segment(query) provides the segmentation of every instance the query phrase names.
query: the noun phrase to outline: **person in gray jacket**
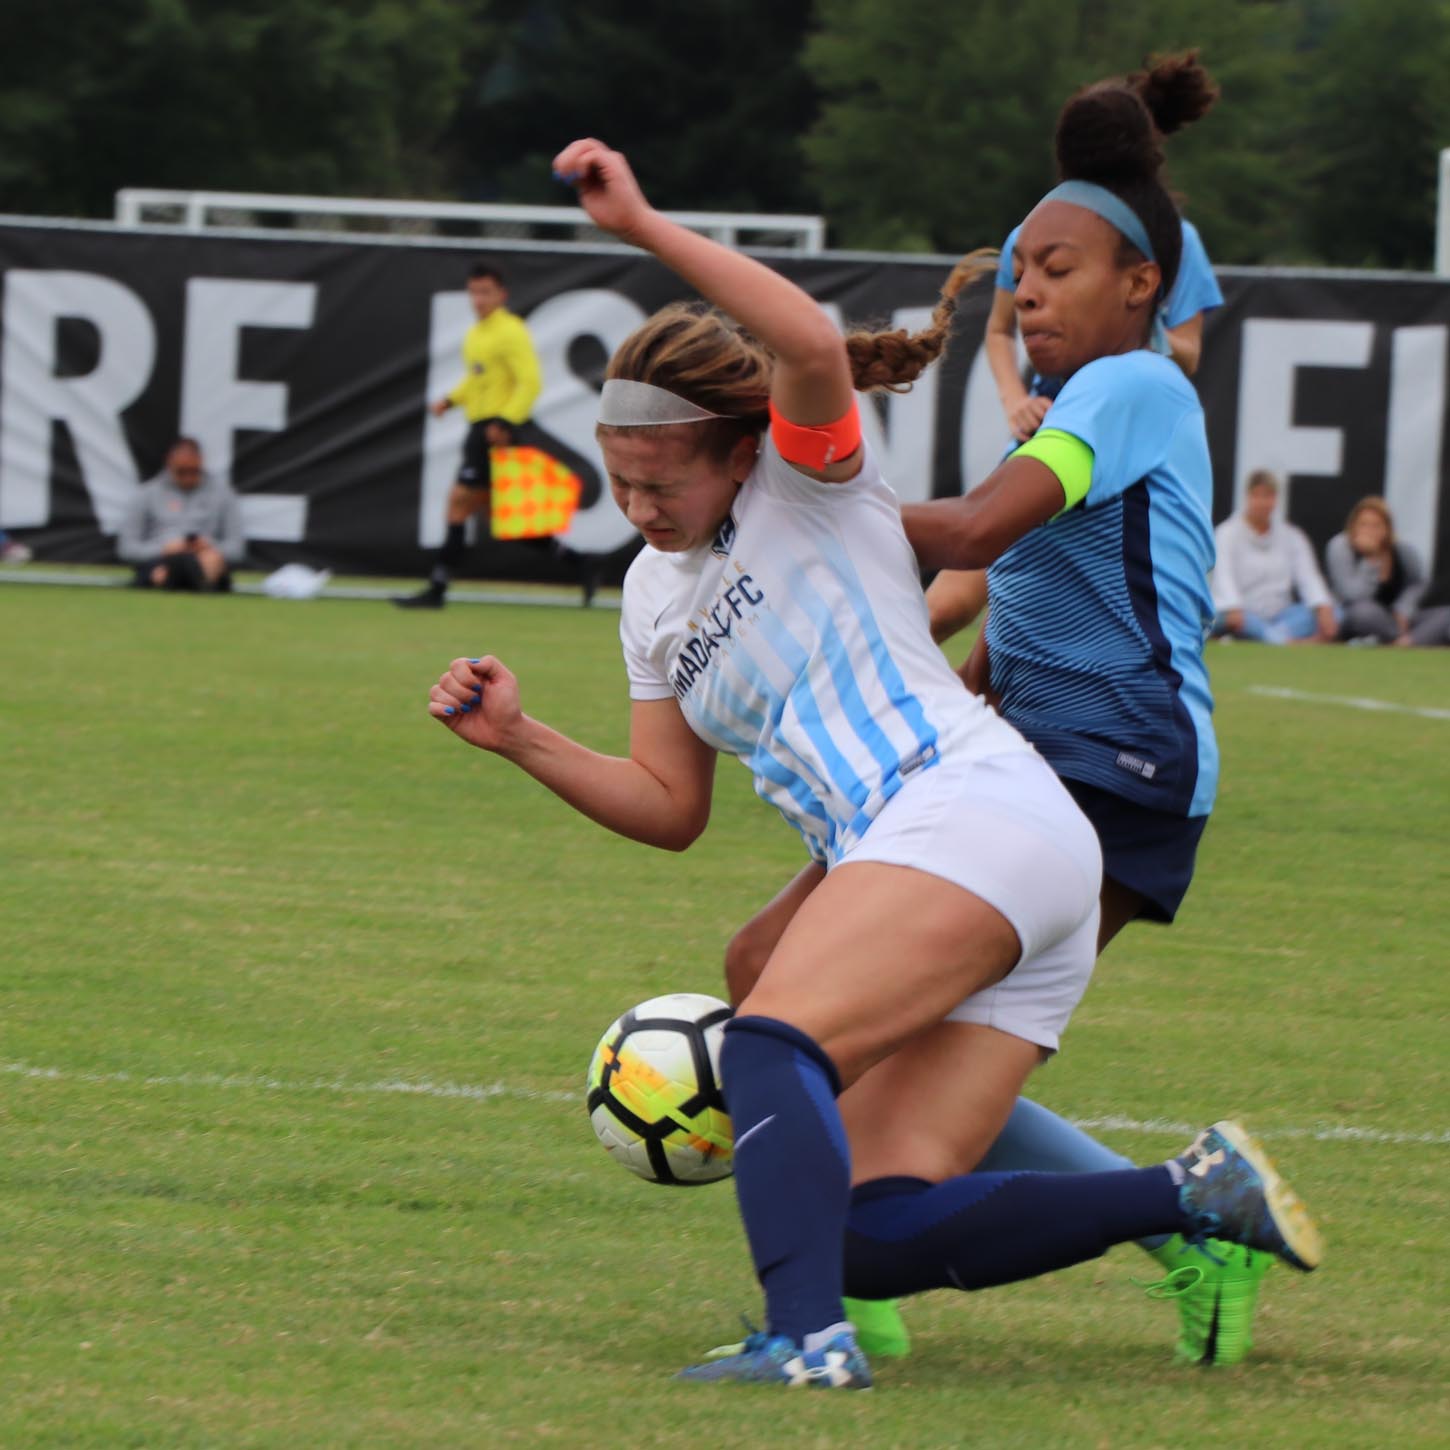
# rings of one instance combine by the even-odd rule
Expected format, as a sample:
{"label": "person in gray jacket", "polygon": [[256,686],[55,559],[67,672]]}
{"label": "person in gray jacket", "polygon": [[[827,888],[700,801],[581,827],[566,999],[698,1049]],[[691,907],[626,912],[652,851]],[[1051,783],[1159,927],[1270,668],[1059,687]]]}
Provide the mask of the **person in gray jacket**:
{"label": "person in gray jacket", "polygon": [[1329,585],[1341,609],[1340,637],[1345,640],[1370,640],[1388,644],[1407,638],[1426,582],[1420,559],[1411,547],[1395,538],[1392,515],[1383,497],[1371,496],[1361,499],[1350,512],[1344,530],[1328,542],[1325,559]]}
{"label": "person in gray jacket", "polygon": [[199,444],[192,438],[180,437],[170,446],[162,472],[139,488],[126,509],[116,546],[120,559],[135,566],[136,586],[191,590],[223,590],[231,588],[230,568],[242,560],[246,547],[239,499],[228,484],[205,472]]}

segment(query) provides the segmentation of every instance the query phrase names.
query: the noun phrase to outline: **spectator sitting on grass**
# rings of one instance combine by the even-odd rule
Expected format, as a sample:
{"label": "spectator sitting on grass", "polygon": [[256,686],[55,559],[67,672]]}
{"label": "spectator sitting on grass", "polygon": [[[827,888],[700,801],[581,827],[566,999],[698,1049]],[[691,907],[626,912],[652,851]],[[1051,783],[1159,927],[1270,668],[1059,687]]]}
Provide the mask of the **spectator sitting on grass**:
{"label": "spectator sitting on grass", "polygon": [[1344,530],[1328,542],[1325,559],[1330,586],[1341,611],[1340,638],[1390,644],[1408,636],[1412,619],[1425,586],[1423,569],[1415,550],[1395,538],[1392,516],[1384,498],[1372,496],[1361,499],[1350,512]]}
{"label": "spectator sitting on grass", "polygon": [[1221,523],[1215,531],[1217,561],[1210,581],[1216,614],[1212,633],[1276,644],[1310,640],[1331,641],[1338,636],[1338,618],[1308,538],[1301,530],[1275,515],[1280,482],[1271,471],[1257,470],[1249,476],[1242,511]]}
{"label": "spectator sitting on grass", "polygon": [[1407,632],[1395,641],[1400,646],[1412,645],[1419,647],[1450,646],[1450,572],[1442,571],[1424,588]]}
{"label": "spectator sitting on grass", "polygon": [[240,503],[232,488],[204,471],[199,443],[190,437],[180,437],[170,446],[163,471],[138,489],[126,510],[116,548],[120,559],[135,566],[136,586],[199,591],[227,590],[231,584],[230,567],[240,561],[245,552]]}

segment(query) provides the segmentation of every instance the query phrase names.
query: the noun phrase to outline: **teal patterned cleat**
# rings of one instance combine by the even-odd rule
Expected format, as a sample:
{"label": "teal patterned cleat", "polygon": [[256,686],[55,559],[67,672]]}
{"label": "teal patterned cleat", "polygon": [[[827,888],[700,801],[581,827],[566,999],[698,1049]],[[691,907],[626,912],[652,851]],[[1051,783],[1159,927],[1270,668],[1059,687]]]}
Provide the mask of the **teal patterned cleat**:
{"label": "teal patterned cleat", "polygon": [[1279,1174],[1259,1143],[1239,1123],[1225,1119],[1204,1130],[1190,1147],[1174,1161],[1184,1171],[1178,1199],[1194,1230],[1184,1236],[1193,1241],[1216,1237],[1274,1254],[1296,1269],[1307,1272],[1317,1267],[1323,1256],[1323,1239],[1303,1203]]}
{"label": "teal patterned cleat", "polygon": [[720,1382],[774,1384],[795,1388],[844,1389],[869,1389],[873,1385],[869,1367],[851,1332],[842,1331],[817,1351],[805,1351],[790,1337],[753,1333],[738,1348],[739,1352],[688,1367],[674,1378],[694,1382]]}

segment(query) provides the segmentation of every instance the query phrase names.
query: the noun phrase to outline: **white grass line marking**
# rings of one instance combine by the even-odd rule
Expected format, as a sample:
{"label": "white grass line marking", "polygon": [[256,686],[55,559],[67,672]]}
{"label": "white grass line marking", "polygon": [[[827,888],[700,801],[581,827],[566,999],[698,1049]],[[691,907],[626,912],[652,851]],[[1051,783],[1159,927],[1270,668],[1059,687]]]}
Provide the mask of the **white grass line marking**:
{"label": "white grass line marking", "polygon": [[[481,1084],[395,1080],[349,1082],[318,1079],[292,1081],[262,1076],[210,1074],[205,1073],[145,1076],[124,1072],[70,1071],[15,1062],[0,1062],[0,1074],[32,1080],[151,1087],[201,1087],[299,1094],[370,1095],[398,1095],[486,1102],[498,1099],[583,1105],[584,1092],[543,1091],[503,1083]],[[1304,1139],[1394,1145],[1450,1145],[1450,1131],[1398,1131],[1329,1124],[1315,1127],[1282,1127],[1256,1131],[1257,1136],[1269,1139]],[[1105,1130],[1192,1138],[1204,1125],[1157,1119],[1141,1120],[1125,1116],[1110,1115],[1071,1120],[1086,1130]]]}
{"label": "white grass line marking", "polygon": [[[1288,1126],[1264,1129],[1252,1128],[1255,1137],[1266,1139],[1301,1139],[1395,1145],[1450,1145],[1450,1131],[1398,1131],[1356,1127],[1352,1125],[1325,1124],[1316,1127]],[[1205,1124],[1179,1123],[1157,1119],[1141,1120],[1115,1115],[1072,1119],[1083,1130],[1102,1130],[1160,1134],[1191,1137],[1201,1131]]]}
{"label": "white grass line marking", "polygon": [[130,1084],[146,1087],[194,1086],[227,1089],[254,1090],[293,1094],[316,1093],[372,1095],[411,1095],[447,1099],[487,1101],[497,1098],[567,1103],[583,1102],[583,1093],[533,1090],[501,1083],[479,1085],[442,1082],[393,1080],[354,1083],[327,1080],[293,1081],[259,1076],[210,1074],[206,1073],[146,1076],[122,1072],[69,1071],[12,1062],[0,1063],[0,1073],[30,1079],[97,1084]]}
{"label": "white grass line marking", "polygon": [[1356,697],[1321,694],[1296,690],[1291,688],[1255,685],[1247,687],[1247,693],[1265,697],[1311,703],[1332,704],[1365,711],[1406,714],[1427,719],[1450,720],[1450,709],[1410,706],[1364,697]]}

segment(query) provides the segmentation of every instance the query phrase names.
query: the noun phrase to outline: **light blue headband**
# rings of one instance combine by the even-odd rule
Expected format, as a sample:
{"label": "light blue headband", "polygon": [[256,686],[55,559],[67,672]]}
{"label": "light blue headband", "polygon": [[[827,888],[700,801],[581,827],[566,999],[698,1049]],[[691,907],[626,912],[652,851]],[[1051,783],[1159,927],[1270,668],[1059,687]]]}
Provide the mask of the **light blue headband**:
{"label": "light blue headband", "polygon": [[1114,226],[1150,261],[1158,262],[1142,221],[1124,201],[1106,188],[1095,183],[1078,180],[1069,180],[1061,183],[1043,196],[1037,205],[1059,200],[1092,211]]}

